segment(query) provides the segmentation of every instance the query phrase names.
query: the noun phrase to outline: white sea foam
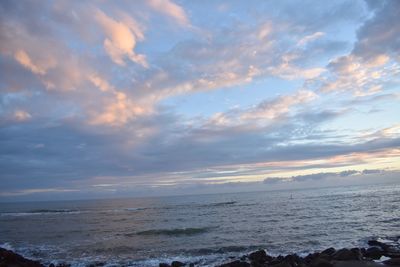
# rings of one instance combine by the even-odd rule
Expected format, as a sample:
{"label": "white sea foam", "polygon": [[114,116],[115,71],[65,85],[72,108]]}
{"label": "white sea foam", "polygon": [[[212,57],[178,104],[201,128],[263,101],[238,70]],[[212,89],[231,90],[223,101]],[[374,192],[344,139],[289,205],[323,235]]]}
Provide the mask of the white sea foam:
{"label": "white sea foam", "polygon": [[0,247],[8,250],[14,250],[14,247],[9,243],[8,242],[0,244]]}

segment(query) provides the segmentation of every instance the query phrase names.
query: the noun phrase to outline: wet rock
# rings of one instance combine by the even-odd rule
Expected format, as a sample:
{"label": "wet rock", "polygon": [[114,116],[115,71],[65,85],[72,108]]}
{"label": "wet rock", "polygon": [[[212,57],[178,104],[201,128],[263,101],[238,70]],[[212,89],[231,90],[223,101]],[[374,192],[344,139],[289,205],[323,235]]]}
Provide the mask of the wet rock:
{"label": "wet rock", "polygon": [[174,261],[171,263],[171,267],[181,267],[185,266],[185,263],[178,261]]}
{"label": "wet rock", "polygon": [[161,263],[160,262],[159,267],[171,267],[169,264],[165,263]]}
{"label": "wet rock", "polygon": [[383,254],[383,250],[379,247],[371,247],[367,249],[364,254],[365,257],[376,260],[380,259]]}
{"label": "wet rock", "polygon": [[392,258],[400,258],[400,252],[387,252],[383,253],[384,256]]}
{"label": "wet rock", "polygon": [[305,262],[308,263],[309,263],[316,259],[320,256],[320,253],[316,252],[317,253],[311,253],[307,255],[304,259]]}
{"label": "wet rock", "polygon": [[385,265],[396,266],[400,266],[400,258],[393,258],[388,260],[387,260],[383,262]]}
{"label": "wet rock", "polygon": [[297,266],[301,263],[303,262],[301,258],[296,254],[290,254],[285,257],[284,258],[282,262],[288,263],[291,266]]}
{"label": "wet rock", "polygon": [[369,246],[376,246],[381,248],[385,251],[389,249],[390,247],[389,245],[379,241],[375,240],[369,240],[368,243]]}
{"label": "wet rock", "polygon": [[319,259],[316,259],[312,262],[310,266],[313,267],[333,267],[334,265],[329,261],[325,259],[317,258]]}
{"label": "wet rock", "polygon": [[103,262],[94,262],[96,263],[92,263],[88,265],[86,266],[88,267],[100,267],[105,265],[105,263]]}
{"label": "wet rock", "polygon": [[354,251],[345,248],[339,250],[332,255],[332,258],[335,260],[343,261],[356,260],[361,260],[362,258],[361,251],[357,251],[353,250]]}
{"label": "wet rock", "polygon": [[174,261],[171,263],[171,267],[180,267],[185,266],[185,263],[178,261]]}
{"label": "wet rock", "polygon": [[27,259],[20,255],[11,251],[1,248],[0,249],[0,267],[16,266],[17,267],[43,267],[45,266],[41,264],[37,261],[34,261]]}
{"label": "wet rock", "polygon": [[221,267],[250,267],[252,266],[248,263],[243,261],[237,260],[235,261],[218,266]]}
{"label": "wet rock", "polygon": [[252,263],[263,263],[271,261],[273,258],[270,256],[266,254],[265,250],[257,250],[259,251],[252,252],[248,257]]}
{"label": "wet rock", "polygon": [[363,254],[360,248],[353,248],[349,250],[353,253],[356,258],[355,260],[362,260],[363,258]]}
{"label": "wet rock", "polygon": [[331,256],[336,252],[335,248],[331,247],[331,248],[326,249],[320,253],[326,255]]}
{"label": "wet rock", "polygon": [[279,255],[278,257],[272,258],[272,259],[269,263],[269,265],[274,266],[283,262],[284,258],[283,256]]}
{"label": "wet rock", "polygon": [[270,265],[268,266],[277,267],[293,267],[290,263],[285,261],[282,261],[276,264]]}

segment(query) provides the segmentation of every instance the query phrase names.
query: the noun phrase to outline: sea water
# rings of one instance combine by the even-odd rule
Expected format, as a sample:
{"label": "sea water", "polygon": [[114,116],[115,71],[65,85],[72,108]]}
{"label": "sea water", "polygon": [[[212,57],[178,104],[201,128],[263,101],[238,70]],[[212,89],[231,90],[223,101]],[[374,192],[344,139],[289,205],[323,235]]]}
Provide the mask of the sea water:
{"label": "sea water", "polygon": [[91,263],[103,263],[107,266],[157,266],[161,262],[169,262],[176,260],[194,263],[198,266],[212,266],[257,249],[266,249],[269,254],[305,253],[330,247],[336,248],[358,246],[365,246],[367,241],[372,238],[397,238],[400,234],[400,185],[373,185],[312,189],[203,195],[121,199],[14,203],[0,203],[0,246],[13,250],[27,257],[42,260],[44,264],[65,262],[77,266],[86,266]]}

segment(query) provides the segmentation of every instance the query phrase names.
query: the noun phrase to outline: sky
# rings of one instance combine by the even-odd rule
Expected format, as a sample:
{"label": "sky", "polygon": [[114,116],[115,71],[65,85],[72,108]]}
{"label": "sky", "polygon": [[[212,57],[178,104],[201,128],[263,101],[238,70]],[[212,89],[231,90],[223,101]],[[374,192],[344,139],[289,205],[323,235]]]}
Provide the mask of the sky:
{"label": "sky", "polygon": [[193,1],[177,0],[55,1],[3,0],[0,6],[0,200],[35,200],[201,193],[332,185],[369,182],[399,181],[400,168],[400,0],[375,1],[354,0],[324,1]]}

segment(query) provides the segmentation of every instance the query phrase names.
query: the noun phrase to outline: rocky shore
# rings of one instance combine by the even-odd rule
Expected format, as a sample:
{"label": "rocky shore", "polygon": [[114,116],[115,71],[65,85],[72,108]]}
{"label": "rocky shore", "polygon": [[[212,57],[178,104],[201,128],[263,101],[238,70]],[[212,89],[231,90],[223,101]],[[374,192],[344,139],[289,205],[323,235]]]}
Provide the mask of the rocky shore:
{"label": "rocky shore", "polygon": [[[304,257],[294,254],[274,256],[268,255],[265,250],[259,250],[224,263],[217,267],[369,267],[400,266],[400,248],[396,246],[376,240],[371,240],[368,242],[369,248],[345,248],[341,249],[329,248],[320,252],[311,253]],[[34,261],[26,258],[12,251],[0,247],[0,267],[47,267],[38,261]],[[196,263],[174,261],[171,263],[160,263],[158,267],[196,267]],[[69,264],[50,264],[48,267],[69,267]],[[88,267],[102,266],[106,263],[88,264]]]}

